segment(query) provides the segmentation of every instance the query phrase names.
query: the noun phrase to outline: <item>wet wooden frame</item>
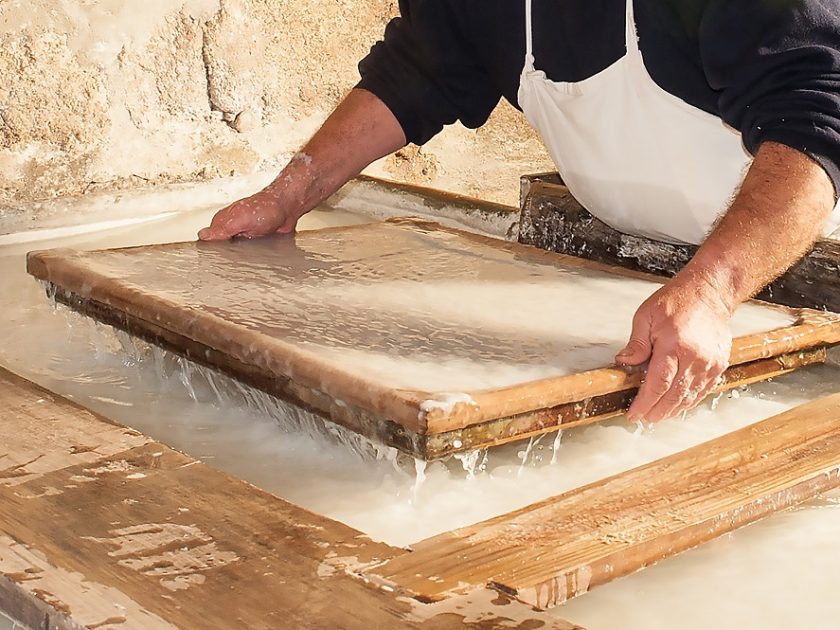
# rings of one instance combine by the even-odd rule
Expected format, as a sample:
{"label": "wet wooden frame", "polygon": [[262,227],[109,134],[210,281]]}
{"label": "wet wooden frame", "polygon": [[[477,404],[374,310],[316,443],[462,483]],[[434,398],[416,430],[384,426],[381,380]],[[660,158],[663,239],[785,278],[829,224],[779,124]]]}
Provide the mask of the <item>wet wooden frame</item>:
{"label": "wet wooden frame", "polygon": [[[351,430],[427,461],[454,453],[514,441],[567,426],[579,426],[614,416],[626,408],[642,379],[642,371],[609,367],[492,390],[469,392],[473,404],[457,403],[451,409],[423,407],[434,393],[389,389],[364,382],[324,361],[314,361],[281,340],[269,339],[271,353],[284,359],[273,363],[257,362],[244,350],[257,339],[254,332],[241,329],[217,317],[193,318],[186,331],[183,311],[175,304],[159,298],[144,300],[112,279],[94,274],[70,252],[58,250],[31,253],[27,261],[28,272],[53,286],[56,299],[100,321],[116,327],[308,409]],[[840,342],[840,316],[804,309],[797,311],[795,325],[734,340],[730,367],[722,389],[764,379],[825,359],[824,347]],[[516,253],[525,260],[560,263],[570,266],[659,281],[652,276],[411,219],[391,219],[389,223],[456,234],[465,239]],[[329,394],[318,388],[324,374],[329,374],[335,383]],[[283,362],[293,367],[294,380],[276,366]],[[333,229],[365,229],[359,226]],[[266,337],[257,340],[265,345]]]}
{"label": "wet wooden frame", "polygon": [[504,628],[515,624],[573,630],[579,627],[533,609],[551,608],[607,582],[840,486],[840,393],[814,401],[681,452],[480,523],[446,532],[402,549],[374,542],[348,526],[301,509],[69,401],[0,368],[0,402],[5,410],[0,433],[0,608],[29,626],[65,629],[120,626],[147,630],[206,627],[209,618],[217,628],[311,627]]}
{"label": "wet wooden frame", "polygon": [[[528,619],[533,626],[573,629],[574,625],[530,611],[552,607],[608,581],[840,485],[840,394],[818,400],[677,454],[492,519],[433,537],[404,550],[373,542],[356,530],[283,501],[33,384],[0,368],[0,402],[4,410],[0,437],[0,608],[32,627],[66,628],[115,626],[146,629],[205,628],[209,617],[217,628],[333,627],[500,628]],[[469,611],[481,613],[475,623],[462,618]],[[423,603],[413,607],[402,595],[409,595]],[[501,594],[488,596],[488,586]]]}
{"label": "wet wooden frame", "polygon": [[376,542],[351,527],[302,509],[117,423],[0,368],[0,404],[4,410],[0,424],[0,610],[32,629],[123,628],[127,630],[217,629],[222,630],[295,628],[334,629],[406,628],[438,630],[510,628],[517,623],[570,630],[576,627],[484,588],[444,606],[430,607],[406,600],[395,601],[391,592],[371,589],[349,574],[408,552]]}
{"label": "wet wooden frame", "polygon": [[489,585],[539,610],[554,607],[612,580],[631,573],[840,486],[840,394],[835,394],[800,406],[683,451],[491,519],[447,532],[412,545],[412,552],[358,572],[368,582],[430,603],[452,597]]}

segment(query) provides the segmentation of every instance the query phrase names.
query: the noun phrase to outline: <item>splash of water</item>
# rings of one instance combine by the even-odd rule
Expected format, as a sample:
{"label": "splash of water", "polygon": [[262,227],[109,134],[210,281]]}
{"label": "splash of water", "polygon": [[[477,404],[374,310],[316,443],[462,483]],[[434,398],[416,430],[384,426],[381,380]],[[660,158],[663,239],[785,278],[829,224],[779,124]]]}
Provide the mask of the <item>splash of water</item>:
{"label": "splash of water", "polygon": [[636,427],[633,433],[634,437],[637,437],[649,433],[653,433],[654,429],[654,424],[649,423],[642,419],[641,419],[634,422]]}
{"label": "splash of water", "polygon": [[104,353],[118,356],[126,366],[136,366],[139,370],[148,365],[163,390],[175,384],[180,385],[192,401],[222,407],[228,405],[237,406],[254,415],[273,420],[278,428],[284,432],[310,436],[315,441],[326,439],[338,444],[364,461],[388,461],[402,474],[409,470],[411,458],[401,453],[397,449],[379,444],[329,421],[316,414],[296,406],[209,368],[110,326],[96,323],[72,310],[64,308],[71,316],[70,321],[82,323],[97,354]]}
{"label": "splash of water", "polygon": [[561,440],[563,433],[563,428],[558,428],[557,432],[556,432],[552,447],[552,456],[550,462],[551,466],[552,465],[556,464],[558,452],[561,445]]}
{"label": "splash of water", "polygon": [[193,385],[193,380],[194,364],[186,358],[178,356],[177,361],[180,368],[178,374],[181,382],[190,397],[194,402],[198,402],[199,400]]}
{"label": "splash of water", "polygon": [[419,492],[422,485],[426,478],[426,473],[427,461],[415,458],[414,457],[415,471],[415,480],[412,487],[410,503],[415,506],[418,501]]}
{"label": "splash of water", "polygon": [[534,446],[535,441],[534,437],[531,437],[525,450],[517,453],[518,457],[521,461],[517,476],[521,476],[524,469]]}
{"label": "splash of water", "polygon": [[[487,454],[487,449],[478,449],[456,454],[452,456],[461,463],[463,469],[467,474],[467,479],[475,479],[477,470],[486,468]],[[483,459],[480,464],[479,461],[483,454]]]}
{"label": "splash of water", "polygon": [[58,305],[56,297],[57,291],[57,286],[50,282],[42,280],[37,280],[37,281],[44,291],[52,312],[55,313]]}

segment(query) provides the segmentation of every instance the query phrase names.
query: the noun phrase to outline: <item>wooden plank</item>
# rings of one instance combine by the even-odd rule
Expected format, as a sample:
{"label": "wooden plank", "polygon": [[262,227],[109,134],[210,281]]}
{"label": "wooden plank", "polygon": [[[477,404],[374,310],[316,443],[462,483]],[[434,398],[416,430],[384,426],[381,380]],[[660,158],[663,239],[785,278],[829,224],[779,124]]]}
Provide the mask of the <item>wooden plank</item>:
{"label": "wooden plank", "polygon": [[[427,435],[423,444],[424,452],[433,457],[450,455],[454,452],[497,446],[515,440],[538,436],[551,430],[561,428],[565,430],[591,425],[617,416],[627,410],[638,390],[633,388],[558,406],[508,417],[440,434]],[[713,389],[711,395],[787,374],[806,366],[825,362],[827,357],[824,347],[736,365],[726,370],[721,384]]]}
{"label": "wooden plank", "polygon": [[[428,608],[399,601],[367,587],[344,572],[401,555],[404,551],[373,542],[356,530],[297,507],[93,413],[0,369],[0,403],[4,409],[0,429],[0,443],[5,463],[0,481],[0,608],[34,628],[109,628],[155,630],[161,628],[417,628],[510,627],[516,620],[546,627],[573,628],[559,619],[541,616],[519,603],[484,597],[461,600],[456,608]],[[476,601],[483,606],[480,622],[464,619],[476,611]]]}
{"label": "wooden plank", "polygon": [[365,215],[379,219],[412,216],[513,241],[517,239],[520,210],[517,206],[507,205],[443,190],[375,177],[360,175],[342,188],[324,203],[331,207],[356,212],[363,207]]}
{"label": "wooden plank", "polygon": [[[645,275],[404,218],[372,225],[314,231],[293,237],[229,243],[186,243],[88,253],[53,250],[29,255],[29,272],[57,286],[57,297],[78,309],[288,399],[306,405],[342,425],[427,460],[464,447],[460,437],[443,444],[443,439],[465,429],[475,440],[495,427],[507,431],[488,436],[493,441],[518,439],[513,420],[569,405],[638,388],[643,372],[611,365],[614,353],[623,346],[634,308],[662,282]],[[796,311],[752,302],[737,312],[731,364],[738,365],[840,342],[840,317],[815,311]],[[614,300],[606,288],[618,277],[623,300]],[[536,309],[564,314],[561,327],[556,316],[539,318]],[[569,297],[574,295],[580,315],[568,309]],[[604,309],[603,295],[610,295],[610,309]],[[541,429],[530,422],[528,432]]]}
{"label": "wooden plank", "polygon": [[[543,249],[634,270],[666,276],[673,276],[691,259],[697,250],[696,246],[676,245],[621,233],[597,219],[583,208],[553,173],[522,177],[522,186],[519,242]],[[840,241],[833,239],[820,239],[805,257],[761,292],[758,297],[763,300],[793,307],[801,307],[840,312]]]}
{"label": "wooden plank", "polygon": [[366,571],[366,578],[429,602],[488,584],[540,609],[554,606],[604,583],[637,570],[840,485],[840,394],[833,394],[684,451],[482,523],[436,536],[414,546],[413,552]]}
{"label": "wooden plank", "polygon": [[[412,431],[388,419],[347,403],[339,404],[334,399],[320,391],[303,387],[291,380],[271,377],[226,355],[166,330],[90,300],[82,300],[57,288],[56,299],[89,316],[151,342],[207,367],[214,369],[374,440],[394,447],[421,459],[432,460],[479,448],[485,448],[531,437],[562,427],[570,429],[595,423],[620,415],[629,407],[638,389],[638,380],[631,388],[526,412],[437,433],[420,433]],[[783,375],[804,367],[826,361],[826,348],[818,347],[735,365],[725,371],[721,385],[713,390],[713,394]]]}

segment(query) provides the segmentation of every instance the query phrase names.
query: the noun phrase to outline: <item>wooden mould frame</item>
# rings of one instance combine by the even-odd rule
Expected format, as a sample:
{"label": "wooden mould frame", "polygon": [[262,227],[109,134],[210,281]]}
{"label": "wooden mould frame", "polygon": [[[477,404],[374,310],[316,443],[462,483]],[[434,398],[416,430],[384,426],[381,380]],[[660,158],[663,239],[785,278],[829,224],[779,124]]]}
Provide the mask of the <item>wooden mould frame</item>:
{"label": "wooden mould frame", "polygon": [[[276,630],[280,628],[335,629],[500,630],[515,626],[582,630],[487,589],[432,608],[407,600],[395,601],[392,593],[370,589],[351,573],[404,554],[408,551],[376,542],[351,527],[296,506],[42,388],[0,367],[0,551],[0,609],[32,629],[120,628],[127,630]],[[475,608],[481,611],[480,620],[468,619]]]}
{"label": "wooden mould frame", "polygon": [[[626,408],[644,376],[640,370],[609,367],[492,390],[469,392],[473,404],[456,403],[451,410],[439,408],[422,409],[434,393],[389,389],[364,381],[275,338],[266,337],[206,313],[187,322],[181,307],[162,298],[138,300],[135,291],[113,279],[93,273],[71,251],[55,250],[31,253],[27,259],[27,272],[53,286],[56,299],[87,315],[314,412],[353,431],[427,461],[454,453],[518,440],[565,427],[579,426],[617,415]],[[825,359],[825,347],[840,343],[840,316],[801,308],[793,326],[735,339],[722,389],[769,378]],[[552,263],[662,282],[654,276],[448,228],[429,222],[403,218],[386,222],[417,229],[445,231],[477,243],[516,253],[521,259]],[[247,350],[256,340],[275,360],[261,358]],[[328,393],[318,387],[326,373],[334,380]],[[172,244],[141,248],[148,249],[183,246]],[[328,229],[359,230],[366,226]],[[368,393],[362,398],[357,392],[360,388]]]}
{"label": "wooden mould frame", "polygon": [[[840,485],[840,393],[820,399],[681,452],[480,523],[439,534],[403,550],[375,542],[350,527],[295,506],[0,369],[0,401],[5,411],[0,433],[0,608],[28,625],[59,630],[115,626],[151,630],[205,628],[210,618],[216,628],[483,628],[535,627],[580,630],[577,626],[540,612],[608,582]],[[402,595],[408,595],[428,605],[423,611]]]}

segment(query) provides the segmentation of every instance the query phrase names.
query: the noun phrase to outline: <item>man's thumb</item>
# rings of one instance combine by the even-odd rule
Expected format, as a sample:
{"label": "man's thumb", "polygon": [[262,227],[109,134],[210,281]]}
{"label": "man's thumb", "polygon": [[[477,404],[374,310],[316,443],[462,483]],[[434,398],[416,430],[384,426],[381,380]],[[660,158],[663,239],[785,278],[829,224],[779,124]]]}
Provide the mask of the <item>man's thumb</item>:
{"label": "man's thumb", "polygon": [[617,363],[627,365],[639,365],[650,359],[652,348],[648,327],[636,326],[635,325],[630,339],[626,346],[616,355],[615,359]]}

